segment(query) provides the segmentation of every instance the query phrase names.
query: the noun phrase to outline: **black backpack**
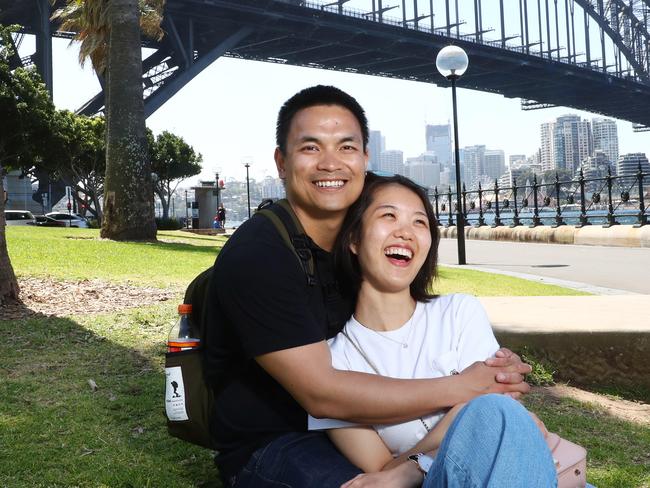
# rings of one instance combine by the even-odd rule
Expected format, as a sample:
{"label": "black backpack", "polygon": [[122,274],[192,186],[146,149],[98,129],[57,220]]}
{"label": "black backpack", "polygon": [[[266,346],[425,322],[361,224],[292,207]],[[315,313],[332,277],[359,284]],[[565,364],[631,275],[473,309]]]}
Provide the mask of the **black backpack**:
{"label": "black backpack", "polygon": [[[214,449],[210,433],[209,425],[213,402],[213,391],[204,381],[203,362],[203,352],[200,348],[180,352],[166,353],[165,364],[166,385],[165,394],[165,410],[169,435],[209,449]],[[264,201],[258,208],[253,219],[260,215],[271,221],[287,246],[297,258],[304,272],[309,286],[313,286],[315,282],[314,260],[309,245],[309,239],[287,200],[283,199],[273,203],[269,200]],[[204,340],[204,321],[206,297],[212,272],[212,266],[198,275],[187,287],[184,298],[184,303],[192,305],[192,319],[199,332],[200,339]]]}

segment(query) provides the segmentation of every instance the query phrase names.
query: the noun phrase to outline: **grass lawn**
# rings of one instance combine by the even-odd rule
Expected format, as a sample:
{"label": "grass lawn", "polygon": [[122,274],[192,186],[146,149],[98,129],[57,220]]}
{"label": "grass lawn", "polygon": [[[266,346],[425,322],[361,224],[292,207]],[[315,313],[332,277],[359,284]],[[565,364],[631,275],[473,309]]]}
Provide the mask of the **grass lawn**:
{"label": "grass lawn", "polygon": [[[175,301],[98,315],[42,316],[21,320],[0,320],[0,334],[7,339],[0,346],[0,487],[221,487],[209,452],[167,436],[163,412],[163,355],[166,336],[175,316]],[[181,232],[160,232],[159,238],[165,241],[154,244],[120,243],[98,240],[96,230],[19,228],[8,228],[9,249],[16,272],[21,276],[47,276],[59,279],[94,278],[152,286],[170,286],[180,292],[192,277],[212,263],[224,239],[188,235]],[[527,398],[527,404],[555,431],[589,448],[589,480],[600,488],[650,487],[650,428],[612,418],[596,407],[566,399],[551,402],[539,394]],[[469,271],[452,269],[443,271],[438,290],[509,294],[559,294],[567,290],[538,284],[512,278]],[[96,392],[90,387],[89,379],[97,384]]]}
{"label": "grass lawn", "polygon": [[[211,265],[226,239],[222,236],[215,237],[195,235],[180,231],[163,231],[158,233],[159,243],[123,243],[99,239],[99,231],[94,229],[77,229],[18,227],[8,227],[7,232],[9,251],[16,273],[20,276],[48,276],[59,279],[104,279],[116,281],[129,281],[136,285],[184,288],[194,276]],[[477,271],[441,267],[438,280],[434,281],[433,288],[439,294],[462,292],[480,296],[524,296],[585,295],[583,292],[502,275],[498,275]]]}

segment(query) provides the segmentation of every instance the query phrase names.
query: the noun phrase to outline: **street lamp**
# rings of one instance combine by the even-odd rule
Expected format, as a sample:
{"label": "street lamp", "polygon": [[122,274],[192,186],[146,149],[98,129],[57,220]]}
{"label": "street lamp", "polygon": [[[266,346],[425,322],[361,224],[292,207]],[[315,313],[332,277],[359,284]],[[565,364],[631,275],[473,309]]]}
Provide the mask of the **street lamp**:
{"label": "street lamp", "polygon": [[436,58],[436,66],[441,75],[450,80],[452,89],[453,120],[454,124],[455,165],[457,208],[457,233],[458,255],[458,264],[462,265],[466,264],[465,250],[464,219],[461,203],[461,183],[458,132],[456,88],[456,81],[463,75],[467,68],[469,63],[468,56],[461,47],[452,45],[444,48],[439,52]]}
{"label": "street lamp", "polygon": [[249,175],[249,171],[250,163],[246,162],[244,165],[246,169],[246,175],[247,195],[247,200],[248,218],[250,219],[251,215],[250,206],[250,196]]}

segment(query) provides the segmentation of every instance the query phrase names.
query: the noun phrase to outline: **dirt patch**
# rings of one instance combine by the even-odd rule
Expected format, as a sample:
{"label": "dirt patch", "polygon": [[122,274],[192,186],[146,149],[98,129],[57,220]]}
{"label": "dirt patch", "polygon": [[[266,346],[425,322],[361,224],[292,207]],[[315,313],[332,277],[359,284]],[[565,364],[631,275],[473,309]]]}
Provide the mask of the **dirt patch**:
{"label": "dirt patch", "polygon": [[113,312],[122,309],[139,307],[178,298],[181,290],[175,289],[162,289],[136,286],[129,284],[122,284],[99,280],[64,281],[45,278],[18,278],[21,302],[8,303],[0,306],[0,320],[11,320],[27,318],[37,315],[54,316],[66,316],[76,314],[92,314]]}
{"label": "dirt patch", "polygon": [[560,398],[570,398],[581,402],[590,403],[602,408],[610,415],[619,419],[644,425],[650,426],[650,406],[649,404],[609,397],[609,396],[590,392],[566,385],[557,385],[549,387],[536,387],[532,389],[550,401],[559,401]]}

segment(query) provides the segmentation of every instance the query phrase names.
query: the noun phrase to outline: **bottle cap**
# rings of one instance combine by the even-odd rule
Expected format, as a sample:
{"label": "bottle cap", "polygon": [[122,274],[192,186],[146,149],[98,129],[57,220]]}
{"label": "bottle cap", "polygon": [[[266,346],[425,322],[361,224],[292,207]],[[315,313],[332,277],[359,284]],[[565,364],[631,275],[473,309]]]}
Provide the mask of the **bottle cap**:
{"label": "bottle cap", "polygon": [[190,314],[192,311],[192,305],[190,304],[180,304],[178,307],[178,313],[181,314]]}

